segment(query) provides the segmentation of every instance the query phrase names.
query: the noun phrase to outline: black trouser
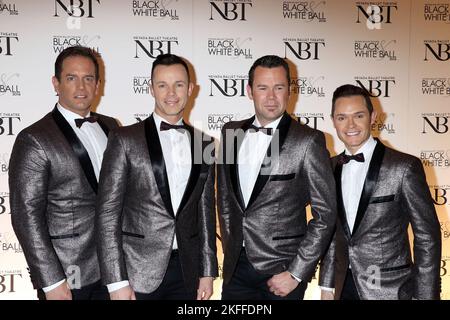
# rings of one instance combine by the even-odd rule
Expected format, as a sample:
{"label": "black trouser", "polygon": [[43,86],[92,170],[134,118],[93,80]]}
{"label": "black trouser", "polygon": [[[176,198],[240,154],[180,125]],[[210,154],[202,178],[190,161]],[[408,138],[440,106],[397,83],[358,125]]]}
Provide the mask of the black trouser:
{"label": "black trouser", "polygon": [[136,298],[138,300],[196,300],[196,291],[188,291],[185,285],[183,277],[181,265],[179,257],[178,250],[173,250],[169,262],[169,264],[162,282],[158,288],[154,291],[150,293],[143,293],[135,292]]}
{"label": "black trouser", "polygon": [[341,293],[340,300],[360,300],[358,292],[356,288],[352,274],[352,272],[350,268],[347,269],[346,277],[344,281],[343,288]]}
{"label": "black trouser", "polygon": [[[100,280],[96,282],[88,285],[79,289],[71,289],[72,296],[72,300],[109,300],[109,294],[106,286],[101,285],[101,281]],[[37,295],[39,300],[46,300],[45,294],[42,289],[37,289]]]}
{"label": "black trouser", "polygon": [[236,268],[232,277],[228,284],[223,283],[222,292],[222,300],[302,300],[308,284],[303,281],[290,293],[287,296],[283,297],[278,296],[269,291],[269,288],[267,282],[273,275],[261,274],[256,271],[248,260],[246,255],[245,248],[242,248],[240,256]]}

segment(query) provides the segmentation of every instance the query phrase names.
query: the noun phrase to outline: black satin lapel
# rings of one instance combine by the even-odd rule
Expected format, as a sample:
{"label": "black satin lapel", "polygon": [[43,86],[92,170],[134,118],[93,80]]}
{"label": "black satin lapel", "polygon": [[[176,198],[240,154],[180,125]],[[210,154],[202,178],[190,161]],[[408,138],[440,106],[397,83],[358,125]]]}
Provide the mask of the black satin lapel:
{"label": "black satin lapel", "polygon": [[52,110],[52,116],[55,122],[67,140],[78,159],[81,165],[83,171],[93,191],[97,193],[98,188],[98,184],[92,164],[88,153],[74,131],[70,125],[56,107]]}
{"label": "black satin lapel", "polygon": [[279,147],[281,152],[281,150],[283,145],[287,137],[287,136],[290,126],[294,120],[285,112],[277,128],[279,132],[279,141],[280,145]]}
{"label": "black satin lapel", "polygon": [[[247,209],[255,201],[266,184],[270,176],[270,175],[267,171],[267,174],[261,174],[262,170],[266,168],[271,166],[271,161],[275,161],[272,157],[271,152],[272,143],[271,141],[268,148],[260,170],[257,179],[247,206]],[[273,136],[272,141],[275,139],[278,139],[279,143],[279,151],[281,154],[282,147],[286,139],[292,119],[289,115],[285,112],[277,127]],[[275,157],[277,159],[279,157]]]}
{"label": "black satin lapel", "polygon": [[100,126],[101,128],[104,132],[107,138],[110,130],[108,126],[106,125],[98,115],[97,113],[93,112],[90,113],[93,115],[94,115],[98,116],[98,118],[97,122]]}
{"label": "black satin lapel", "polygon": [[160,194],[168,212],[173,216],[174,216],[173,208],[172,208],[170,191],[166,169],[164,159],[157,129],[152,115],[145,120],[145,131],[149,155],[151,161],[152,169]]}
{"label": "black satin lapel", "polygon": [[360,200],[354,226],[352,235],[356,233],[356,231],[362,220],[366,212],[369,202],[374,190],[377,183],[379,173],[384,155],[385,151],[385,147],[381,142],[377,140],[377,144],[374,151],[369,167],[368,171],[363,188],[362,194]]}
{"label": "black satin lapel", "polygon": [[193,127],[190,126],[185,123],[188,130],[191,149],[191,169],[187,184],[177,212],[176,218],[180,215],[178,213],[182,211],[190,197],[195,187],[199,177],[202,163],[198,164],[194,163],[194,160],[199,156],[195,157],[195,153],[196,154],[201,156],[203,160],[202,147],[202,140],[198,141],[194,144],[195,138],[194,131]]}
{"label": "black satin lapel", "polygon": [[244,200],[240,186],[239,175],[238,156],[239,150],[243,140],[244,136],[240,137],[242,139],[238,139],[238,134],[235,133],[241,130],[246,132],[255,119],[255,115],[243,123],[242,127],[235,129],[235,132],[233,139],[233,162],[229,166],[230,174],[230,178],[234,193],[237,200],[243,212],[245,209],[245,204]]}
{"label": "black satin lapel", "polygon": [[342,169],[342,165],[337,163],[334,171],[334,175],[336,184],[336,188],[338,215],[339,218],[346,237],[349,239],[351,238],[351,234],[346,217],[346,213],[345,208],[343,201],[342,194],[342,186],[341,181]]}

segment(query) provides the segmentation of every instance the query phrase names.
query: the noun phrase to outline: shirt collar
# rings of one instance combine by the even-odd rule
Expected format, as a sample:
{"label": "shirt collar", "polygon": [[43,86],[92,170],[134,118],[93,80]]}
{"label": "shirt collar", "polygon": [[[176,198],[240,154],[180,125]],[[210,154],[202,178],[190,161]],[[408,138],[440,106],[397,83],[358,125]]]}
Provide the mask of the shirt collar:
{"label": "shirt collar", "polygon": [[[280,121],[283,116],[282,114],[279,118],[271,122],[265,126],[263,127],[266,128],[271,128],[275,130],[278,126],[278,125]],[[257,117],[258,116],[255,116],[255,120],[253,121],[253,125],[255,125],[257,127],[262,127]]]}
{"label": "shirt collar", "polygon": [[[366,142],[363,145],[355,154],[358,153],[363,153],[365,158],[366,159],[370,159],[372,155],[377,143],[375,139],[371,136],[370,136]],[[351,153],[346,147],[345,149],[345,154],[347,155],[351,155]]]}
{"label": "shirt collar", "polygon": [[[57,103],[57,108],[58,110],[69,123],[73,125],[75,124],[75,119],[78,119],[83,118],[78,114],[71,111],[63,107],[61,104]],[[91,116],[90,115],[90,110],[86,116],[87,117]]]}
{"label": "shirt collar", "polygon": [[[153,115],[156,127],[158,128],[158,132],[159,131],[160,125],[162,121],[169,123],[169,122],[154,112],[153,111]],[[183,124],[183,120],[182,118],[174,125],[181,125]]]}

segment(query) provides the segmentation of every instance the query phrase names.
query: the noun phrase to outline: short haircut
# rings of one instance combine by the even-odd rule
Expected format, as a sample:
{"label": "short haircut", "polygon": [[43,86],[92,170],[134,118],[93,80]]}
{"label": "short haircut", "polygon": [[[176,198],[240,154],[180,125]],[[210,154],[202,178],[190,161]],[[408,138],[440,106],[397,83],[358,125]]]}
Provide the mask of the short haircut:
{"label": "short haircut", "polygon": [[157,56],[152,65],[151,76],[152,80],[153,79],[153,75],[155,68],[159,65],[169,66],[172,65],[180,64],[185,68],[188,78],[188,82],[190,81],[190,77],[189,70],[187,63],[180,57],[176,55],[172,54],[161,54]]}
{"label": "short haircut", "polygon": [[349,84],[346,84],[339,87],[334,91],[332,101],[332,105],[331,116],[334,116],[335,108],[335,103],[338,98],[344,97],[357,96],[361,96],[364,98],[366,106],[368,110],[370,115],[372,114],[373,110],[373,105],[371,101],[369,92],[365,89],[358,86],[353,85]]}
{"label": "short haircut", "polygon": [[252,87],[254,78],[254,74],[255,70],[258,66],[266,68],[271,68],[280,67],[280,66],[284,68],[286,72],[286,77],[288,81],[288,85],[290,86],[291,79],[290,77],[290,73],[288,64],[285,59],[275,55],[267,55],[257,59],[250,68],[248,76],[249,76],[249,86]]}
{"label": "short haircut", "polygon": [[63,63],[66,58],[78,56],[84,57],[90,59],[93,63],[95,67],[95,72],[96,82],[100,81],[99,80],[99,64],[97,58],[100,55],[93,50],[87,47],[79,46],[73,46],[67,48],[60,52],[56,59],[55,64],[55,77],[61,82],[61,75],[62,71]]}

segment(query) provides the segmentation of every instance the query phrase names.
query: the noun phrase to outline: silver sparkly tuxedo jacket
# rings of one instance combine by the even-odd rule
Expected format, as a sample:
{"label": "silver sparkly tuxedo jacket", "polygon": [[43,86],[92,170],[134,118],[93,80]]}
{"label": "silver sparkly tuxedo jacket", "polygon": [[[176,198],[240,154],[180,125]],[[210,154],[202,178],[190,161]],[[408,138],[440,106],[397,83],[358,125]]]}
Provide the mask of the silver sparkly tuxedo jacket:
{"label": "silver sparkly tuxedo jacket", "polygon": [[[441,250],[441,238],[440,227],[421,163],[419,159],[384,146],[381,142],[377,141],[365,181],[358,208],[353,231],[349,230],[342,198],[341,183],[342,165],[338,164],[338,155],[332,159],[336,182],[338,205],[338,215],[336,231],[328,253],[321,264],[319,285],[335,288],[335,298],[339,299],[345,279],[347,268],[351,267],[356,288],[361,299],[386,299],[390,300],[405,299],[439,299],[439,281]],[[414,236],[413,259],[412,259],[408,234],[408,225],[411,225]]]}
{"label": "silver sparkly tuxedo jacket", "polygon": [[[244,240],[248,260],[257,271],[263,274],[277,274],[287,270],[304,281],[309,281],[314,274],[317,263],[327,247],[332,235],[336,217],[335,184],[323,133],[296,122],[286,112],[276,129],[247,206],[245,206],[240,187],[237,160],[241,139],[234,133],[246,131],[254,121],[254,117],[241,121],[227,123],[223,128],[218,166],[218,207],[224,254],[223,276],[226,283],[230,281],[238,260]],[[312,220],[307,224],[306,205],[311,205]],[[275,142],[279,144],[278,152],[273,153],[272,146]]]}
{"label": "silver sparkly tuxedo jacket", "polygon": [[[100,280],[100,274],[94,234],[94,226],[97,180],[88,153],[67,121],[56,108],[37,122],[20,132],[14,144],[10,160],[9,173],[9,180],[12,226],[22,247],[29,269],[34,289],[49,286],[65,278],[71,279],[82,287]],[[117,122],[112,118],[91,112],[92,115],[98,116],[98,122],[107,136],[109,130],[118,126]]]}
{"label": "silver sparkly tuxedo jacket", "polygon": [[149,116],[145,121],[113,131],[110,135],[100,176],[96,224],[102,280],[104,285],[128,279],[131,286],[136,292],[149,293],[157,289],[164,277],[170,259],[174,237],[176,235],[184,280],[188,289],[197,290],[199,277],[208,276],[217,277],[215,205],[214,188],[215,175],[212,142],[208,139],[203,139],[203,134],[192,127],[187,125],[191,143],[191,155],[192,165],[187,185],[177,212],[173,212],[170,195],[169,183],[160,142],[153,116]]}

